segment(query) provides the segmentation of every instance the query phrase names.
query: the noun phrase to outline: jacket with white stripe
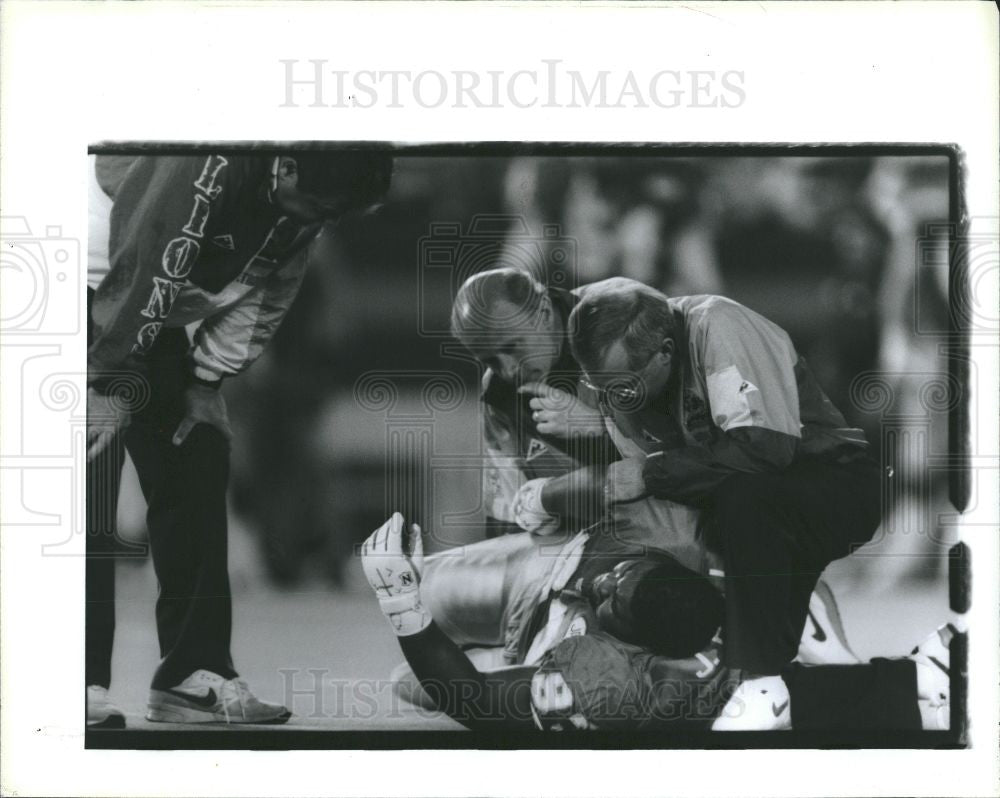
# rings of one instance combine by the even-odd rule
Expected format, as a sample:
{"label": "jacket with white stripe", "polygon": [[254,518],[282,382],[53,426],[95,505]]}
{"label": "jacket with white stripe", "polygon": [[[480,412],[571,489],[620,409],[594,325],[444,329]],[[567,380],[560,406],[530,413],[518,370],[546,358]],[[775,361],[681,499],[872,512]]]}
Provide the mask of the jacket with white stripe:
{"label": "jacket with white stripe", "polygon": [[113,200],[108,246],[109,270],[95,293],[92,311],[96,334],[88,353],[88,382],[99,389],[106,374],[123,371],[145,371],[146,356],[163,327],[182,327],[199,322],[191,355],[193,376],[213,382],[246,369],[257,358],[281,322],[300,288],[305,269],[307,245],[315,238],[320,225],[305,226],[285,216],[270,198],[269,181],[273,158],[265,156],[212,154],[193,156],[145,156],[134,158],[117,184],[101,184]]}
{"label": "jacket with white stripe", "polygon": [[674,312],[676,344],[673,372],[665,395],[652,408],[630,413],[611,411],[619,429],[648,454],[643,474],[646,487],[655,497],[697,506],[706,504],[717,487],[732,474],[782,470],[797,459],[806,457],[848,463],[866,456],[869,445],[861,429],[849,427],[844,418],[826,396],[783,329],[741,304],[720,296],[700,295],[669,299]]}

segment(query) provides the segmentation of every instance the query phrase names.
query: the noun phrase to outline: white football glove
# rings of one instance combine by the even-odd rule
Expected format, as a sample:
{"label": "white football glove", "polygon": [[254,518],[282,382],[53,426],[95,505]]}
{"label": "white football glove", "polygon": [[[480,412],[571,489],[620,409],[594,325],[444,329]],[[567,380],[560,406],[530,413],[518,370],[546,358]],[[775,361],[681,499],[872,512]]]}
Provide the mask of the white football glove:
{"label": "white football glove", "polygon": [[[546,512],[542,504],[542,491],[549,479],[543,478],[526,481],[515,494],[512,504],[512,510],[515,522],[523,529],[529,532],[542,534],[551,533],[554,528],[554,522],[558,519]],[[547,525],[552,525],[552,529],[542,530]]]}
{"label": "white football glove", "polygon": [[421,604],[419,588],[420,572],[423,562],[423,550],[420,526],[416,524],[410,526],[410,544],[411,552],[408,556],[403,549],[403,531],[405,524],[402,515],[397,512],[366,540],[362,547],[362,566],[369,583],[374,590],[382,611],[398,636],[408,636],[420,632],[430,624],[431,617]]}

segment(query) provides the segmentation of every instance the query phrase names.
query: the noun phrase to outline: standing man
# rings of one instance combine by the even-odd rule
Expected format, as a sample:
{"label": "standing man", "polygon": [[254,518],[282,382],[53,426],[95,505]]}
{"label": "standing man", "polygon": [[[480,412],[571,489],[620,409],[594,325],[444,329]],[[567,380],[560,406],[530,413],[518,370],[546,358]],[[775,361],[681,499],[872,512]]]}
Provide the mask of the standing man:
{"label": "standing man", "polygon": [[[114,571],[112,546],[124,445],[133,459],[148,506],[147,524],[154,567],[160,586],[156,618],[162,660],[152,680],[147,719],[168,722],[284,723],[290,715],[286,708],[258,700],[238,676],[230,656],[231,598],[228,578],[226,494],[231,432],[220,388],[223,379],[241,372],[261,354],[296,296],[309,256],[309,244],[334,220],[377,203],[389,188],[391,156],[372,152],[296,153],[92,158],[88,308],[88,413],[87,726],[124,727],[124,716],[107,700],[114,629]],[[184,329],[196,325],[193,342]]]}
{"label": "standing man", "polygon": [[609,498],[618,502],[650,495],[706,509],[726,566],[726,664],[743,672],[744,680],[714,728],[722,729],[766,729],[789,694],[779,674],[796,655],[809,609],[810,596],[824,567],[871,539],[881,519],[880,472],[861,430],[850,427],[822,391],[783,330],[737,302],[713,295],[670,299],[642,284],[619,277],[592,285],[571,316],[572,349],[616,425],[643,453],[611,465],[608,476]]}

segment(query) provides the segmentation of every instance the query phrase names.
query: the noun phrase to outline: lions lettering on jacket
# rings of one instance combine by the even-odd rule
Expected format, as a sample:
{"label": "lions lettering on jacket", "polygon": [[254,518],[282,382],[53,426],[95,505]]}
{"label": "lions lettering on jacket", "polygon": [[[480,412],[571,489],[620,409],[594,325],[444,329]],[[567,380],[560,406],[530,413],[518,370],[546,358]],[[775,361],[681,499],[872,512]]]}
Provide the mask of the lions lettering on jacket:
{"label": "lions lettering on jacket", "polygon": [[[107,275],[91,274],[91,283],[100,278],[92,308],[97,334],[88,356],[91,383],[99,381],[102,373],[125,369],[142,371],[144,358],[163,327],[180,327],[199,322],[192,353],[195,375],[211,381],[240,372],[255,360],[280,323],[296,295],[304,275],[306,247],[320,227],[302,225],[283,215],[267,193],[272,158],[264,156],[211,156],[132,156],[126,168],[104,169],[102,174],[117,174],[117,180],[99,180],[101,189],[113,199],[107,231]],[[102,159],[122,159],[126,156],[97,156],[94,166],[100,179]]]}

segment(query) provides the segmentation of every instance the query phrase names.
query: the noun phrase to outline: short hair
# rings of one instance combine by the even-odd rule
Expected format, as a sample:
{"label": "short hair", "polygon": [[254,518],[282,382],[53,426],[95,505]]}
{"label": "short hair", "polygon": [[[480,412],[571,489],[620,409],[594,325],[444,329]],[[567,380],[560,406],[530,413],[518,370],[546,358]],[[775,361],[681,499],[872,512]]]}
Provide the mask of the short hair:
{"label": "short hair", "polygon": [[630,368],[640,368],[660,347],[663,339],[674,335],[673,313],[666,296],[648,286],[631,279],[617,277],[596,283],[587,288],[584,297],[571,314],[569,323],[572,349],[575,359],[588,371],[599,370],[609,348],[617,341],[621,340],[627,353]]}
{"label": "short hair", "polygon": [[[518,320],[532,318],[537,311],[546,293],[544,285],[523,269],[505,267],[480,272],[467,279],[458,290],[452,307],[451,318],[451,332],[457,338],[461,339],[469,334],[483,333]],[[498,318],[495,309],[499,301],[506,301],[515,307],[514,317]]]}
{"label": "short hair", "polygon": [[630,610],[638,643],[647,647],[655,653],[674,658],[690,657],[706,648],[723,624],[725,608],[723,596],[705,576],[687,568],[672,558],[662,555],[658,565],[642,576],[632,596]]}
{"label": "short hair", "polygon": [[302,191],[321,196],[335,194],[347,196],[349,210],[369,209],[381,202],[390,187],[393,168],[392,152],[368,150],[347,150],[341,151],[292,152],[288,156],[295,159],[299,171],[298,186]]}

